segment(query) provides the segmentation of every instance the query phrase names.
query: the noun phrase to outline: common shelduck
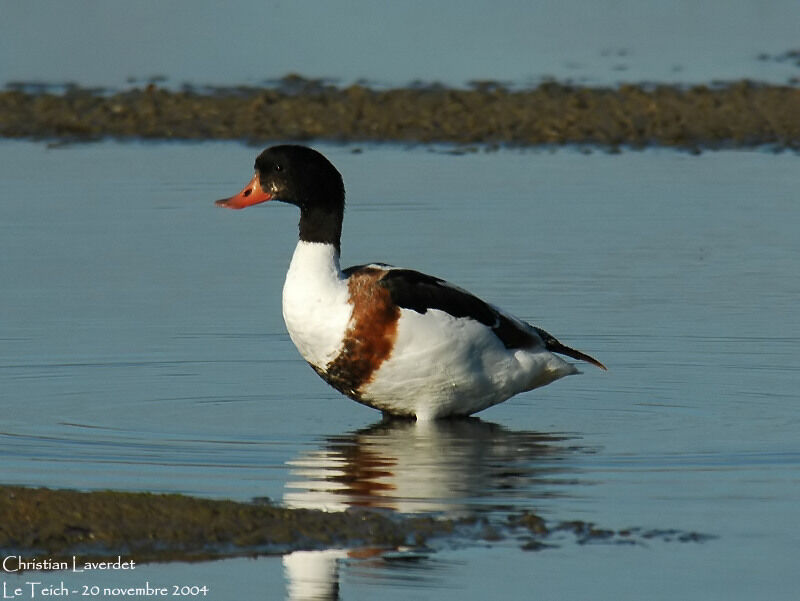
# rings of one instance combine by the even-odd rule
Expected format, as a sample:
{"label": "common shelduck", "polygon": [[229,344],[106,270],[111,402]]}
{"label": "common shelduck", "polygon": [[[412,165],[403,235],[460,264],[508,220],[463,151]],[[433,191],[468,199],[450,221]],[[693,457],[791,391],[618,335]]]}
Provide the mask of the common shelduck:
{"label": "common shelduck", "polygon": [[506,400],[517,393],[540,387],[579,370],[553,353],[558,353],[606,369],[599,361],[558,341],[550,334],[441,279],[413,270],[375,263],[340,269],[340,242],[346,195],[341,174],[321,153],[305,146],[283,145],[267,148],[255,159],[255,175],[240,193],[215,204],[236,210],[275,199],[300,208],[299,237],[284,284],[282,306],[287,331],[301,355],[326,382],[347,397],[391,415],[428,419],[469,415]]}

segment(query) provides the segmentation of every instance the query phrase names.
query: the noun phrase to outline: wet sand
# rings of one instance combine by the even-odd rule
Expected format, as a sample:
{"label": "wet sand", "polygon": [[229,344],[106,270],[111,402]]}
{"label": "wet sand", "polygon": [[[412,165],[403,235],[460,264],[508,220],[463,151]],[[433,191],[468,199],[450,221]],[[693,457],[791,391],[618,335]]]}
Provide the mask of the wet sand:
{"label": "wet sand", "polygon": [[152,85],[115,92],[69,86],[56,92],[47,86],[12,84],[0,93],[0,137],[84,141],[103,138],[188,140],[209,139],[235,139],[263,145],[270,141],[311,140],[358,142],[448,143],[464,148],[571,144],[606,148],[664,146],[692,150],[765,146],[779,150],[800,150],[800,87],[741,82],[686,87],[659,85],[623,85],[615,88],[585,87],[548,82],[527,90],[514,90],[493,82],[476,82],[468,90],[429,85],[383,90],[361,85],[342,87],[289,75],[274,86],[261,88],[187,88],[175,91]]}
{"label": "wet sand", "polygon": [[174,495],[105,491],[95,492],[0,486],[0,551],[44,558],[52,562],[65,561],[78,554],[85,559],[116,560],[121,554],[127,560],[136,562],[209,559],[249,555],[278,554],[301,549],[343,548],[368,550],[372,553],[400,548],[425,549],[430,541],[446,538],[468,544],[478,541],[491,542],[515,539],[523,550],[535,551],[557,546],[565,540],[583,544],[594,542],[618,544],[639,544],[654,540],[669,542],[703,542],[712,537],[703,534],[673,530],[604,529],[583,521],[571,521],[549,524],[540,517],[528,512],[512,513],[505,522],[491,523],[481,518],[468,518],[457,520],[404,516],[365,509],[331,512],[280,507],[266,501],[247,503]]}

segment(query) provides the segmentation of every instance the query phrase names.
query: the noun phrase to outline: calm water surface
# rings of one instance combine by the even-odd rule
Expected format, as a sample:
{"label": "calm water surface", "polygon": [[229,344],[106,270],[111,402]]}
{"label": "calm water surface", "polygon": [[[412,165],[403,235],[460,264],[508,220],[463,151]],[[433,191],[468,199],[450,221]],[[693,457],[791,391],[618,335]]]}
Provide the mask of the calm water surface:
{"label": "calm water surface", "polygon": [[671,0],[493,0],[375,2],[371,0],[323,1],[206,0],[69,2],[43,0],[7,1],[0,4],[0,85],[10,81],[74,82],[91,86],[127,87],[155,77],[161,84],[176,87],[182,84],[254,85],[292,72],[349,83],[364,78],[377,85],[403,85],[416,80],[462,85],[472,80],[491,79],[529,87],[547,76],[590,84],[647,81],[693,83],[746,78],[782,83],[800,75],[796,59],[772,60],[797,48],[800,16],[796,0]]}
{"label": "calm water surface", "polygon": [[292,506],[338,509],[364,504],[403,512],[500,517],[507,511],[529,509],[554,520],[582,519],[606,527],[673,528],[716,535],[702,545],[655,541],[645,546],[580,545],[568,540],[543,553],[522,552],[519,541],[447,544],[424,557],[356,559],[339,550],[271,558],[144,566],[112,583],[208,584],[215,599],[314,598],[337,588],[342,599],[472,598],[615,599],[793,599],[800,582],[795,561],[800,548],[800,405],[798,395],[800,256],[797,156],[753,151],[691,155],[666,151],[582,154],[573,150],[452,154],[394,147],[321,146],[345,175],[349,199],[343,242],[344,264],[380,260],[421,269],[457,282],[606,362],[609,373],[591,369],[486,411],[473,421],[430,425],[382,424],[377,413],[338,396],[301,361],[284,331],[279,307],[283,276],[296,239],[296,211],[279,203],[241,212],[216,210],[212,201],[237,191],[249,178],[256,149],[236,144],[99,144],[49,149],[43,144],[3,141],[0,146],[0,409],[0,482],[38,486],[163,491],[245,500],[265,496]]}

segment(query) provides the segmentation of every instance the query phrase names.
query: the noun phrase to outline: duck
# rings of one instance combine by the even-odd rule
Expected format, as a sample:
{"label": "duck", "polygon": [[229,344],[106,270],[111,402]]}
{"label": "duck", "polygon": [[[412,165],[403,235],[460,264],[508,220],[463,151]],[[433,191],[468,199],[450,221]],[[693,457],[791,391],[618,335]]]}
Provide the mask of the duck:
{"label": "duck", "polygon": [[345,188],[341,174],[321,152],[303,145],[279,145],[266,148],[255,160],[253,177],[237,195],[216,201],[216,205],[230,209],[242,209],[270,201],[280,201],[300,208],[299,237],[287,271],[282,294],[282,313],[289,336],[303,358],[321,378],[340,393],[387,416],[425,420],[469,416],[518,395],[580,371],[560,355],[607,369],[599,360],[566,345],[538,326],[532,325],[444,279],[413,270],[378,262],[340,268],[342,226],[345,208]]}

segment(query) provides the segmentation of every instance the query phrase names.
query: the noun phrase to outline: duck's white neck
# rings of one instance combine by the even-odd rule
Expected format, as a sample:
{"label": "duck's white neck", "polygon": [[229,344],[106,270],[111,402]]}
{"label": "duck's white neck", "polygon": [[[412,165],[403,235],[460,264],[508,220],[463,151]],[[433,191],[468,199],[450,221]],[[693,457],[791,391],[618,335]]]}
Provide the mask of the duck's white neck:
{"label": "duck's white neck", "polygon": [[294,252],[289,268],[289,276],[294,272],[307,280],[322,281],[333,279],[341,281],[342,277],[340,266],[339,252],[333,244],[299,240]]}
{"label": "duck's white neck", "polygon": [[294,252],[283,289],[283,315],[290,337],[304,358],[314,366],[323,367],[335,357],[342,344],[342,340],[353,309],[348,302],[349,294],[346,280],[340,269],[339,253],[333,244],[306,241],[300,240]]}

